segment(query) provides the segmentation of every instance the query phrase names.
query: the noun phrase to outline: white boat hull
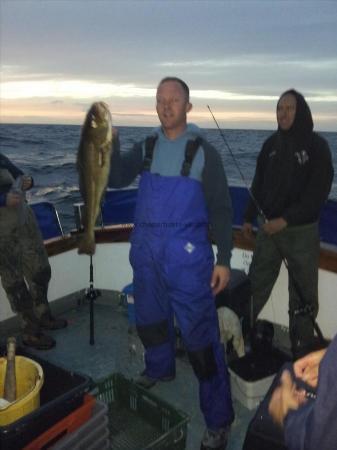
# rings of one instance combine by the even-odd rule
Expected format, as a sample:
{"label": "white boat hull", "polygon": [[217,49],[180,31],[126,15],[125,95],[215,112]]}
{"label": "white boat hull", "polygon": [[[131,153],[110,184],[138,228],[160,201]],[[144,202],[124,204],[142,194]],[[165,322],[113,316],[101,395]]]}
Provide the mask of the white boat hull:
{"label": "white boat hull", "polygon": [[[129,242],[112,242],[97,244],[97,251],[93,258],[94,287],[102,290],[122,290],[123,287],[132,282],[132,271],[129,261]],[[90,260],[88,255],[78,255],[76,249],[70,249],[49,258],[52,270],[52,277],[49,287],[49,301],[51,302],[89,287],[89,268]],[[317,321],[325,337],[330,339],[337,333],[336,301],[337,279],[337,273],[319,269],[319,299],[320,307]],[[265,319],[288,328],[288,282],[286,268],[283,266],[269,300],[259,317]],[[238,248],[234,248],[231,262],[232,268],[243,269],[247,274],[252,255],[252,251]],[[14,316],[3,288],[0,283],[0,316],[2,321]]]}

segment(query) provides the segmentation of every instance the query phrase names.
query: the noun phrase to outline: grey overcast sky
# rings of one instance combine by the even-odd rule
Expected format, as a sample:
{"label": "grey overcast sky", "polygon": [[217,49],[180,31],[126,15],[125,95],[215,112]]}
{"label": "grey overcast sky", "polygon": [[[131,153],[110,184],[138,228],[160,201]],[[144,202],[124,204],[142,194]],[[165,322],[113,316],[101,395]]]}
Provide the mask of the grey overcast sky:
{"label": "grey overcast sky", "polygon": [[153,125],[157,123],[155,111],[155,89],[162,76],[171,75],[183,78],[190,85],[193,107],[190,120],[206,127],[214,127],[206,106],[210,105],[223,125],[229,128],[275,128],[275,108],[277,99],[284,90],[294,87],[305,95],[312,109],[316,130],[337,131],[337,1],[276,1],[230,1],[140,0],[136,1],[66,0],[0,0],[1,49],[1,122],[52,123],[82,123],[85,111],[94,100],[103,99],[109,104],[116,125]]}

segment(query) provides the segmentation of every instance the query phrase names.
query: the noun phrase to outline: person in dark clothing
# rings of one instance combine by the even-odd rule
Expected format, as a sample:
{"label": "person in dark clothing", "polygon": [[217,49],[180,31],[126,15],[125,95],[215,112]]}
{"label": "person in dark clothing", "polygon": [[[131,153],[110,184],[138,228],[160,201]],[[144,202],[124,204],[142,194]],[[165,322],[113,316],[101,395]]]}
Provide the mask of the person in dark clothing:
{"label": "person in dark clothing", "polygon": [[[313,349],[314,337],[313,319],[318,314],[318,270],[319,244],[318,221],[321,208],[329,194],[333,178],[333,168],[329,146],[325,139],[313,131],[313,122],[310,109],[303,96],[292,88],[282,94],[277,105],[277,114],[278,130],[266,140],[258,157],[256,169],[251,189],[255,202],[251,198],[244,215],[243,234],[248,238],[252,237],[252,223],[257,216],[259,225],[253,257],[249,272],[252,290],[253,316],[255,321],[267,301],[278,276],[283,257],[287,261],[289,273],[289,329],[293,355],[298,357]],[[256,203],[260,208],[259,212]]]}
{"label": "person in dark clothing", "polygon": [[[189,88],[181,79],[168,77],[160,82],[157,91],[157,111],[161,124],[148,139],[122,155],[118,150],[113,151],[109,185],[115,187],[127,186],[140,173],[140,178],[134,228],[131,240],[130,260],[134,274],[133,281],[137,331],[145,349],[145,370],[137,382],[148,388],[160,381],[169,381],[175,377],[175,348],[174,315],[177,322],[194,371],[199,382],[200,404],[207,427],[201,443],[201,449],[225,450],[229,429],[234,417],[229,384],[229,378],[220,341],[219,328],[214,295],[224,288],[229,281],[232,240],[231,218],[232,214],[231,203],[226,177],[219,154],[204,138],[200,128],[187,123],[187,114],[192,106],[189,100]],[[209,232],[211,232],[217,247],[217,261],[215,265]]]}
{"label": "person in dark clothing", "polygon": [[[337,373],[337,334],[327,349],[317,351],[309,354],[295,362],[293,366],[294,377],[287,370],[282,373],[280,385],[273,392],[269,405],[269,412],[276,423],[283,427],[285,442],[289,450],[335,450],[337,446],[337,385],[336,381]],[[302,386],[298,387],[299,382],[304,382],[315,393],[308,398]]]}
{"label": "person in dark clothing", "polygon": [[4,155],[0,154],[0,276],[3,287],[6,293],[12,309],[20,318],[22,330],[22,340],[25,345],[44,350],[52,348],[55,344],[54,338],[43,333],[43,329],[52,330],[67,327],[67,320],[54,318],[51,313],[47,298],[48,285],[51,275],[51,270],[41,234],[33,212],[25,200],[25,192],[33,186],[33,179],[25,175]]}

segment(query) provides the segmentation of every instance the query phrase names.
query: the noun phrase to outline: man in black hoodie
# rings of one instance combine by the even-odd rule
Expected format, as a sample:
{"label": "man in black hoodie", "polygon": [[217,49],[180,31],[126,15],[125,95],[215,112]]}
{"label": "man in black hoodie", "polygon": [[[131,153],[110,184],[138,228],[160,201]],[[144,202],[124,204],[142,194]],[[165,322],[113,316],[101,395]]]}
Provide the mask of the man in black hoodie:
{"label": "man in black hoodie", "polygon": [[321,208],[329,194],[333,177],[333,169],[330,150],[327,141],[313,131],[313,122],[310,109],[303,96],[293,89],[282,93],[277,105],[277,114],[278,130],[266,140],[258,157],[256,170],[251,188],[255,203],[251,199],[247,207],[244,217],[243,233],[248,239],[252,234],[252,222],[258,216],[259,229],[249,274],[252,286],[253,314],[255,320],[267,301],[278,276],[283,257],[287,261],[289,273],[289,330],[293,354],[296,358],[311,350],[314,339],[313,319],[318,314],[318,272],[319,242],[318,221]]}

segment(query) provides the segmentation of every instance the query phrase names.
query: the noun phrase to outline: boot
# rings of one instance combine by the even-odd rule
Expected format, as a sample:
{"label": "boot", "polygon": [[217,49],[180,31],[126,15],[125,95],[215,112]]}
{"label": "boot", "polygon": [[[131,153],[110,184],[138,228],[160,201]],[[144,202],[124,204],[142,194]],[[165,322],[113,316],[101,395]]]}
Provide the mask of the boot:
{"label": "boot", "polygon": [[293,343],[291,348],[293,356],[294,361],[314,351],[322,349],[327,347],[329,343],[328,341],[324,340],[325,341],[321,341],[316,337],[315,336],[312,340],[306,341],[305,342],[298,340]]}
{"label": "boot", "polygon": [[22,341],[25,346],[31,347],[38,350],[48,350],[54,347],[56,344],[55,340],[51,337],[40,332],[34,333],[30,333],[24,332],[22,335]]}
{"label": "boot", "polygon": [[59,318],[55,318],[50,314],[49,313],[44,315],[39,319],[39,324],[41,329],[49,330],[53,330],[62,329],[66,327],[67,327],[68,323],[66,319]]}
{"label": "boot", "polygon": [[202,440],[200,450],[226,450],[229,435],[230,427],[226,428],[222,428],[216,431],[208,429],[206,429]]}
{"label": "boot", "polygon": [[170,376],[162,377],[158,379],[150,377],[143,371],[140,376],[136,379],[136,384],[137,384],[146,389],[149,389],[155,385],[158,381],[167,382],[174,380],[175,376],[174,375]]}

